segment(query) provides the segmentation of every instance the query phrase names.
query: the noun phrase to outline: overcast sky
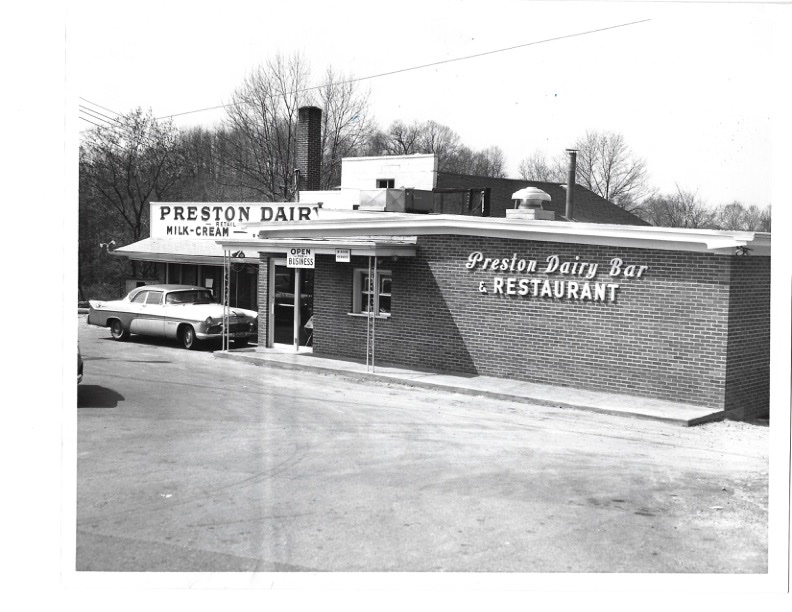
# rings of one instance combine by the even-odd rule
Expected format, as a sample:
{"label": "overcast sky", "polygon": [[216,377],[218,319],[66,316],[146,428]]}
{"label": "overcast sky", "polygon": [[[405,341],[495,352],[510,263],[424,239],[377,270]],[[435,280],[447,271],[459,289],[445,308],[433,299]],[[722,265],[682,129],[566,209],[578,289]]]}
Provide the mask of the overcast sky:
{"label": "overcast sky", "polygon": [[[778,5],[641,2],[533,2],[522,0],[449,0],[389,3],[353,2],[152,2],[145,0],[133,3],[73,1],[67,18],[66,43],[70,99],[85,105],[87,100],[122,114],[135,107],[151,108],[157,117],[225,104],[250,70],[278,53],[301,52],[310,64],[316,85],[327,65],[357,78],[513,47],[519,48],[362,81],[360,87],[370,90],[371,111],[382,128],[396,120],[435,120],[450,126],[474,149],[497,144],[506,154],[509,174],[516,177],[519,160],[538,149],[553,157],[590,129],[622,133],[635,155],[646,159],[652,184],[665,193],[678,186],[697,192],[709,205],[737,201],[764,206],[771,203],[771,143],[774,82],[779,79],[779,65],[774,55],[774,38],[781,35]],[[222,119],[222,110],[182,114],[174,120],[181,126],[214,125]],[[91,127],[79,121],[76,129]]]}

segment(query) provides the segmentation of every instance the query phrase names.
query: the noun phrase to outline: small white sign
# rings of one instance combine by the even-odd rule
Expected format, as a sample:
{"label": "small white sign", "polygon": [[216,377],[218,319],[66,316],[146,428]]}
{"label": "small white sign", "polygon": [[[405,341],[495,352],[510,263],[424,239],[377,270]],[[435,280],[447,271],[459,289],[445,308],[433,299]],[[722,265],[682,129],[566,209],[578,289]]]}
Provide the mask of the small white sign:
{"label": "small white sign", "polygon": [[335,249],[336,262],[351,262],[351,254],[350,249]]}
{"label": "small white sign", "polygon": [[315,268],[315,259],[311,248],[291,248],[287,256],[287,268]]}

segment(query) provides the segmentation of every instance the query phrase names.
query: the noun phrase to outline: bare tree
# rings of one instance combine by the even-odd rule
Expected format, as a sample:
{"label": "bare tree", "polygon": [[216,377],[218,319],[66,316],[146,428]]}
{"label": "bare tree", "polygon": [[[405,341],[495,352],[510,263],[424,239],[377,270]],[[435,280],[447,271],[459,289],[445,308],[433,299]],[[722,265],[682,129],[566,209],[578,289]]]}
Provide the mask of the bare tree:
{"label": "bare tree", "polygon": [[[80,283],[98,279],[86,279],[96,272],[99,240],[109,243],[112,239],[118,247],[139,240],[149,232],[149,201],[166,199],[178,189],[185,175],[183,151],[179,145],[177,130],[170,121],[157,121],[150,110],[145,112],[139,108],[127,114],[111,118],[87,131],[80,145],[79,176],[80,216]],[[132,261],[132,276],[137,274],[137,265]]]}
{"label": "bare tree", "polygon": [[326,70],[324,84],[309,85],[310,68],[300,54],[287,57],[279,55],[253,71],[233,95],[227,121],[227,163],[231,171],[231,179],[236,185],[249,192],[251,198],[278,201],[294,200],[298,113],[301,106],[318,105],[323,111],[322,141],[323,153],[323,166],[320,185],[326,189],[340,184],[340,166],[342,157],[359,154],[367,144],[371,129],[368,113],[368,92],[359,92],[353,80],[337,73],[331,67]]}
{"label": "bare tree", "polygon": [[505,177],[505,157],[502,150],[495,146],[480,150],[474,150],[462,144],[460,136],[449,127],[432,120],[421,122],[415,121],[409,124],[397,120],[391,124],[386,131],[379,130],[372,134],[367,153],[371,155],[398,155],[433,154],[437,156],[439,170],[452,173],[466,174],[493,177]]}
{"label": "bare tree", "polygon": [[505,156],[502,150],[496,146],[492,146],[481,150],[475,151],[470,155],[467,167],[463,166],[460,173],[496,178],[506,178],[505,161]]}
{"label": "bare tree", "polygon": [[274,201],[291,201],[295,195],[294,174],[296,163],[296,146],[298,109],[307,100],[303,92],[308,88],[309,71],[305,62],[298,54],[288,58],[278,55],[252,71],[234,93],[227,114],[227,140],[229,156],[228,162],[235,182],[259,199]]}
{"label": "bare tree", "polygon": [[444,169],[447,165],[458,153],[462,146],[460,136],[448,126],[439,123],[433,120],[430,120],[422,124],[415,126],[418,132],[417,141],[417,146],[420,152],[432,154],[436,155],[438,162],[438,168]]}
{"label": "bare tree", "polygon": [[520,176],[523,180],[530,180],[546,182],[555,182],[559,183],[566,182],[566,168],[558,158],[548,161],[544,153],[538,150],[529,156],[524,158],[520,163],[518,169]]}
{"label": "bare tree", "polygon": [[361,155],[371,136],[372,126],[368,116],[369,108],[368,103],[369,91],[360,92],[350,78],[337,73],[331,67],[326,70],[324,84],[315,95],[316,105],[323,109],[322,149],[323,153],[321,189],[330,189],[339,185],[341,181],[341,163],[343,158]]}
{"label": "bare tree", "polygon": [[714,212],[715,222],[719,229],[771,232],[771,209],[769,206],[765,208],[761,208],[756,205],[747,206],[739,202],[735,201],[731,203],[717,207]]}
{"label": "bare tree", "polygon": [[577,140],[574,147],[577,151],[577,183],[586,187],[595,193],[629,211],[637,209],[643,199],[651,195],[652,191],[648,183],[648,174],[645,161],[634,156],[621,134],[607,132],[589,131],[581,138]]}
{"label": "bare tree", "polygon": [[140,239],[148,229],[148,205],[150,201],[166,198],[177,186],[184,176],[183,152],[178,145],[178,131],[170,121],[163,122],[155,119],[150,110],[145,113],[139,108],[126,115],[117,116],[112,123],[89,130],[82,144],[80,187],[88,198],[100,205],[108,207],[129,230],[129,237],[133,241]]}
{"label": "bare tree", "polygon": [[373,140],[371,154],[376,155],[411,155],[425,152],[419,147],[419,139],[421,127],[419,123],[415,122],[408,124],[398,119],[392,123],[386,131],[380,131]]}
{"label": "bare tree", "polygon": [[703,203],[696,192],[684,190],[677,185],[676,193],[668,195],[658,195],[648,198],[643,204],[638,213],[643,219],[656,226],[682,228],[716,228],[715,212]]}

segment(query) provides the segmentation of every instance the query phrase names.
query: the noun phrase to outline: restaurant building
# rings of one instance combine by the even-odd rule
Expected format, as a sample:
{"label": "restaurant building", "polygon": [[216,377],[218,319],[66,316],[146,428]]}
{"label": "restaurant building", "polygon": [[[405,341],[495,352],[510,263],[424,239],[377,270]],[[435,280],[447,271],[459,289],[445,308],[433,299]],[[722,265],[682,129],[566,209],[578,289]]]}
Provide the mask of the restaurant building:
{"label": "restaurant building", "polygon": [[709,407],[741,420],[769,414],[770,342],[770,234],[751,232],[655,228],[573,183],[565,185],[478,177],[443,177],[433,156],[344,159],[341,189],[318,192],[315,168],[302,167],[303,186],[297,203],[152,203],[151,238],[116,250],[121,255],[163,263],[164,280],[237,288],[236,297],[259,311],[258,351],[284,344],[330,358],[483,376],[660,399]]}
{"label": "restaurant building", "polygon": [[257,238],[221,241],[225,249],[257,249],[264,274],[259,274],[259,346],[263,349],[275,343],[278,262],[312,266],[311,342],[314,355],[509,379],[655,398],[710,407],[739,420],[767,415],[769,403],[770,332],[770,238],[768,234],[569,223],[518,219],[473,218],[454,215],[425,216],[383,212],[346,218],[251,226]]}

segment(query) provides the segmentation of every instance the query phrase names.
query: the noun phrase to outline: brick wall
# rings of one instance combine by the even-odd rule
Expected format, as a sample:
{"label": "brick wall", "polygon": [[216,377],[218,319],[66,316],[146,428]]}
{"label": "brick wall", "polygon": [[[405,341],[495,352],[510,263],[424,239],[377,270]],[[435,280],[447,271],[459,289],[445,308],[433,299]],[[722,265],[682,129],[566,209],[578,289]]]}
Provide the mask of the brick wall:
{"label": "brick wall", "polygon": [[301,107],[298,111],[297,140],[296,155],[297,167],[300,171],[300,190],[319,190],[321,179],[321,122],[322,110],[316,107]]}
{"label": "brick wall", "polygon": [[[719,255],[456,236],[420,236],[417,258],[383,259],[380,268],[392,270],[392,317],[376,321],[376,363],[469,373],[596,390],[625,393],[731,409],[749,397],[754,401],[748,410],[756,414],[767,398],[769,338],[761,332],[769,327],[769,258],[742,258]],[[351,316],[353,268],[367,266],[367,257],[336,265],[332,256],[317,256],[314,308],[314,350],[316,354],[365,360],[366,318]],[[481,281],[490,286],[495,275],[584,282],[584,278],[541,273],[550,254],[566,260],[597,262],[601,270],[592,282],[616,282],[620,285],[614,303],[535,297],[482,294],[477,290]],[[469,253],[480,250],[486,257],[538,260],[538,271],[532,274],[470,270],[465,267]],[[608,264],[615,256],[627,263],[649,266],[642,278],[608,278]]]}
{"label": "brick wall", "polygon": [[770,337],[770,272],[769,257],[732,257],[730,306],[729,313],[729,334],[727,354],[726,397],[725,409],[733,413],[732,418],[747,419],[769,415]]}

